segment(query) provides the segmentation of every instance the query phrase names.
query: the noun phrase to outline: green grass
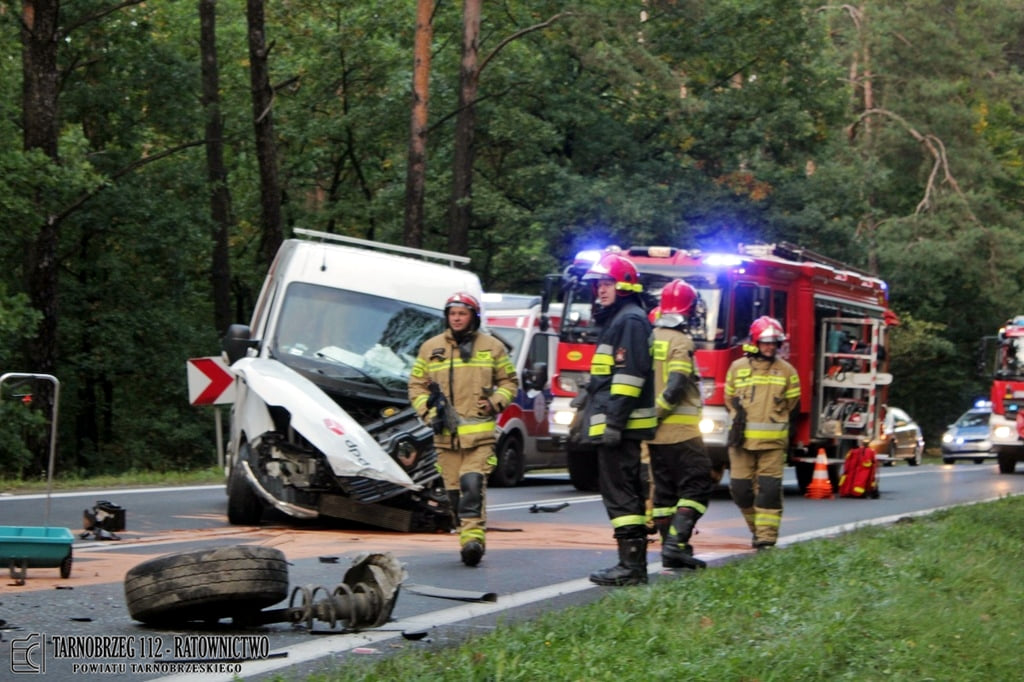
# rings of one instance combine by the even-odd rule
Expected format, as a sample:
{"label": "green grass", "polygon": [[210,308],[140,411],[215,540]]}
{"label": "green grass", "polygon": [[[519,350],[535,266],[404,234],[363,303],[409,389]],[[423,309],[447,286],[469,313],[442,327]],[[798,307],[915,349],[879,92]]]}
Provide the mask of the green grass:
{"label": "green grass", "polygon": [[882,528],[864,528],[840,537],[803,543],[646,587],[617,588],[595,603],[543,616],[533,622],[500,625],[496,630],[447,649],[406,641],[399,652],[385,658],[348,658],[335,671],[308,676],[307,682],[336,682],[352,680],[480,681],[537,680],[737,681],[752,682],[808,680],[899,681],[943,680],[954,681],[1019,679],[1024,636],[1024,496],[945,511]]}
{"label": "green grass", "polygon": [[[79,477],[70,475],[55,477],[52,483],[52,490],[62,490],[100,488],[107,489],[111,488],[145,486],[192,485],[224,482],[225,478],[223,468],[211,467],[207,469],[173,472],[131,471],[116,475],[88,477]],[[0,479],[0,493],[19,493],[42,492],[48,488],[45,477],[33,480]]]}

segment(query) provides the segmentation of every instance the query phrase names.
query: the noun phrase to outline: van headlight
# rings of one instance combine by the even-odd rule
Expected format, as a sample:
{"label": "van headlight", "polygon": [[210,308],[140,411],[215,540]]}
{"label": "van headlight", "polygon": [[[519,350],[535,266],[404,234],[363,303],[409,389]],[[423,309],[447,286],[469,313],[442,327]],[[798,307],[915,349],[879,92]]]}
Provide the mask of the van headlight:
{"label": "van headlight", "polygon": [[1013,434],[1010,427],[1005,425],[999,425],[993,430],[993,434],[994,438],[1001,440],[1006,440],[1011,439]]}

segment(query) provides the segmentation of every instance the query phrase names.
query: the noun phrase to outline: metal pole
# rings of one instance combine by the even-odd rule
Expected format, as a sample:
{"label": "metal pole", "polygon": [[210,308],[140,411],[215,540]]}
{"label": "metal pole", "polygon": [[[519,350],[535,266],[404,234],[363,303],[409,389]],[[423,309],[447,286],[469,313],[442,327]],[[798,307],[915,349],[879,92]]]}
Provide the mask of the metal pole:
{"label": "metal pole", "polygon": [[60,386],[59,380],[54,375],[10,372],[0,375],[0,388],[9,378],[27,378],[51,381],[54,385],[53,408],[52,412],[47,483],[47,489],[44,525],[49,527],[50,508],[53,477],[55,462]]}
{"label": "metal pole", "polygon": [[215,420],[216,443],[217,453],[217,463],[219,468],[224,469],[224,453],[222,431],[222,422],[221,411],[219,407],[214,406]]}

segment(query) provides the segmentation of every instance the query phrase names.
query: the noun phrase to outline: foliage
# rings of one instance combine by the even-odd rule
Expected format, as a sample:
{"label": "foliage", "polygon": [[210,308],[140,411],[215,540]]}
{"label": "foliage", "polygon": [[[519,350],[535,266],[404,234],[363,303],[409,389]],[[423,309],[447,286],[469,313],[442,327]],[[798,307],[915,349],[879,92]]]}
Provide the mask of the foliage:
{"label": "foliage", "polygon": [[1024,555],[1018,533],[1024,518],[1024,498],[1016,497],[911,519],[888,528],[864,528],[836,538],[809,541],[673,580],[660,579],[650,587],[619,588],[590,605],[545,614],[531,621],[503,624],[494,632],[446,649],[410,644],[394,656],[346,660],[331,671],[307,676],[308,682],[332,682],[387,679],[448,680],[725,680],[1010,679],[1016,677],[1023,619],[1018,605],[1024,591],[1017,577]]}
{"label": "foliage", "polygon": [[[1024,8],[1022,1],[871,0],[854,6],[787,0],[720,0],[716,2],[506,0],[484,5],[479,55],[486,61],[478,90],[470,256],[487,290],[533,291],[580,246],[643,243],[729,249],[738,241],[790,241],[876,272],[891,284],[891,302],[906,322],[893,332],[893,398],[933,432],[961,412],[980,387],[974,374],[976,340],[1024,308],[1024,230],[1021,222]],[[196,3],[115,3],[85,0],[61,5],[59,159],[22,151],[20,17],[10,3],[0,5],[0,164],[0,325],[7,333],[2,365],[24,370],[39,313],[24,308],[35,238],[48,220],[59,226],[58,375],[62,382],[60,468],[79,473],[208,464],[211,446],[207,413],[186,404],[184,360],[219,352],[211,302],[212,225],[204,159]],[[400,0],[369,3],[292,0],[265,6],[285,226],[319,229],[396,243],[402,239],[414,9]],[[258,262],[260,187],[254,150],[244,3],[216,3],[225,160],[234,222],[231,236],[232,293],[238,322],[248,319],[265,270]],[[461,4],[441,2],[435,12],[428,144],[425,247],[443,250],[447,235],[461,34]],[[26,453],[21,424],[0,437],[0,474],[40,467],[41,453]],[[867,80],[872,84],[873,112],[865,110]]]}

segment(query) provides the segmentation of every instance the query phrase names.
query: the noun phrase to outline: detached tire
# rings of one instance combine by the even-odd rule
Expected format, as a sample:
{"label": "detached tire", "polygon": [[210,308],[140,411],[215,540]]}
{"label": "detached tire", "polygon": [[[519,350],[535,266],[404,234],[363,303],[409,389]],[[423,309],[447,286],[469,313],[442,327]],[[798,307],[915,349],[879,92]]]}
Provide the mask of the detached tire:
{"label": "detached tire", "polygon": [[239,545],[163,556],[142,563],[127,571],[124,583],[126,601],[131,617],[143,623],[162,625],[201,621],[213,622],[224,618],[243,619],[286,598],[288,594],[288,574],[287,563],[282,552],[273,548],[251,545]]}

